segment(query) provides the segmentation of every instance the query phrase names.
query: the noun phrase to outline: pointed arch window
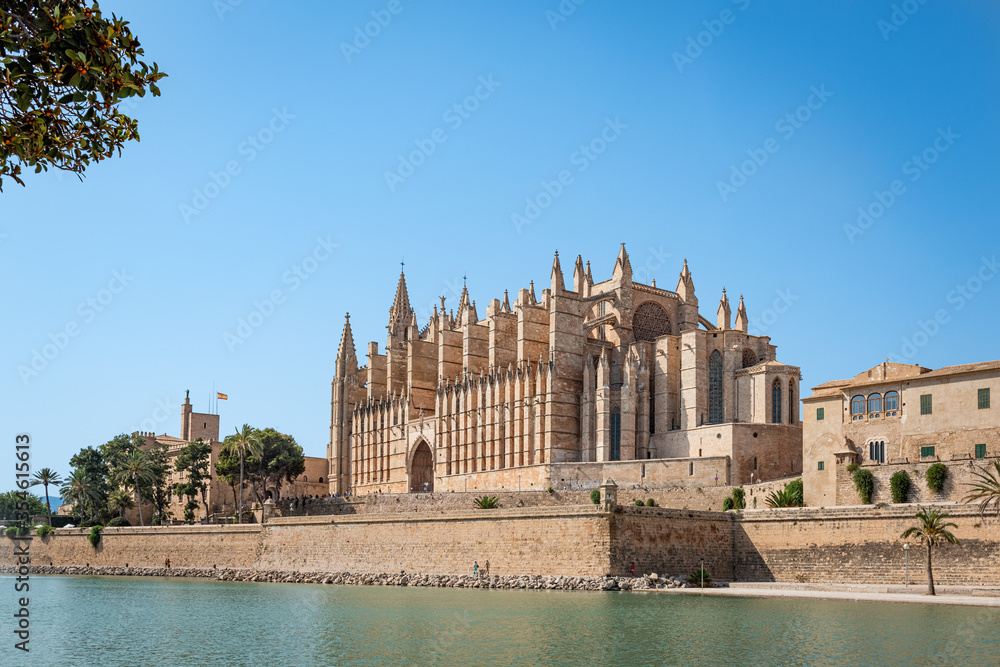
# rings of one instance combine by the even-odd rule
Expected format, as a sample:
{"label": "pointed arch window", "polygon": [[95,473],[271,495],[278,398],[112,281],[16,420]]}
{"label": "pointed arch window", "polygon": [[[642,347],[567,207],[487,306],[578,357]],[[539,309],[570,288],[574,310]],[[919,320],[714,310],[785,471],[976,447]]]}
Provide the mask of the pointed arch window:
{"label": "pointed arch window", "polygon": [[779,378],[776,377],[772,385],[772,423],[780,424],[782,420],[781,410],[782,392],[781,382]]}
{"label": "pointed arch window", "polygon": [[789,384],[788,395],[789,397],[788,424],[796,424],[796,415],[798,411],[798,406],[795,397],[795,387],[794,380],[790,380]]}
{"label": "pointed arch window", "polygon": [[620,446],[621,432],[621,415],[619,406],[614,406],[611,411],[610,420],[610,460],[615,461],[621,460],[621,450]]}
{"label": "pointed arch window", "polygon": [[714,350],[711,355],[709,362],[709,423],[714,424],[718,424],[723,422],[723,384],[722,357],[718,350]]}

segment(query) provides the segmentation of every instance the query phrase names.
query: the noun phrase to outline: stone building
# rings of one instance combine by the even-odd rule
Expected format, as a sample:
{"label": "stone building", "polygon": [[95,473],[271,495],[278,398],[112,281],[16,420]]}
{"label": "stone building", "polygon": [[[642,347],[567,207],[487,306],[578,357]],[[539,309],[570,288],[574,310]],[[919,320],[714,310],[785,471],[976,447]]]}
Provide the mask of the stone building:
{"label": "stone building", "polygon": [[991,390],[1000,387],[1000,360],[932,369],[886,361],[850,379],[827,382],[814,388],[811,396],[803,400],[803,447],[805,500],[808,505],[826,506],[858,502],[844,469],[852,463],[869,466],[887,482],[889,473],[899,469],[908,470],[916,480],[929,464],[940,461],[961,466],[977,459],[1000,456],[1000,414],[991,408]]}
{"label": "stone building", "polygon": [[[138,433],[146,439],[147,447],[155,443],[166,445],[169,469],[167,483],[169,487],[185,480],[185,474],[175,471],[174,464],[176,458],[185,446],[200,439],[211,447],[210,462],[211,479],[206,496],[210,513],[226,513],[231,514],[235,511],[236,501],[232,487],[215,475],[215,467],[224,444],[224,438],[220,438],[220,418],[219,414],[195,413],[187,394],[181,408],[181,420],[180,437],[144,432]],[[284,484],[281,489],[281,496],[289,497],[327,494],[328,484],[326,480],[327,461],[323,458],[305,457],[305,472],[291,484]],[[186,498],[172,496],[169,509],[173,520],[183,519]],[[199,520],[205,518],[205,510],[199,495],[195,519]],[[143,516],[148,525],[153,510],[151,505],[144,505]],[[246,488],[243,501],[247,504],[254,502],[253,493]],[[138,518],[133,509],[127,516],[131,522],[138,524]]]}
{"label": "stone building", "polygon": [[723,289],[714,324],[700,314],[692,275],[685,260],[675,292],[633,281],[629,258],[623,244],[608,280],[594,282],[589,264],[577,256],[569,289],[556,252],[548,286],[537,295],[534,284],[489,302],[482,318],[465,288],[455,309],[447,310],[444,296],[427,323],[417,323],[402,272],[389,313],[387,344],[383,353],[376,342],[367,344],[365,365],[359,365],[348,314],[340,343],[332,386],[331,438],[328,451],[330,491],[336,493],[447,491],[540,488],[567,481],[595,483],[631,461],[639,482],[666,486],[715,478],[725,485],[801,473],[801,426],[798,413],[799,367],[779,363],[769,337],[747,334],[748,316],[741,296],[734,323],[730,303]]}

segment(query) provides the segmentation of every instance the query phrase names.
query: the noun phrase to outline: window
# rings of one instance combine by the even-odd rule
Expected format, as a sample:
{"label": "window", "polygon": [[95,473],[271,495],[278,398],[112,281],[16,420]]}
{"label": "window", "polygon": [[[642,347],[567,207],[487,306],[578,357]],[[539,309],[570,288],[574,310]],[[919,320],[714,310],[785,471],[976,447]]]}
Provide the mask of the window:
{"label": "window", "polygon": [[816,419],[817,421],[824,420],[824,408],[817,408],[816,411]]}
{"label": "window", "polygon": [[659,305],[653,302],[645,302],[636,308],[632,320],[633,335],[636,341],[652,341],[661,336],[672,333],[671,323],[665,310]]}
{"label": "window", "polygon": [[986,457],[986,444],[975,444],[975,458],[981,459]]}
{"label": "window", "polygon": [[899,394],[895,391],[888,391],[884,397],[884,409],[886,413],[895,412],[899,410]]}
{"label": "window", "polygon": [[745,368],[751,367],[757,364],[757,356],[755,352],[751,349],[747,349],[745,348],[742,353],[742,367]]}
{"label": "window", "polygon": [[920,415],[927,415],[932,414],[932,394],[925,394],[920,396]]}
{"label": "window", "polygon": [[920,449],[920,454],[921,458],[928,457],[935,457],[935,446],[922,446]]}
{"label": "window", "polygon": [[880,413],[882,406],[882,398],[881,394],[871,394],[868,398],[868,413]]}
{"label": "window", "polygon": [[797,404],[795,400],[795,392],[794,381],[790,380],[788,393],[789,395],[789,424],[795,424],[795,416],[798,410]]}
{"label": "window", "polygon": [[656,412],[655,393],[655,381],[651,381],[649,385],[649,434],[655,434],[655,416]]}
{"label": "window", "polygon": [[610,418],[610,460],[615,461],[621,460],[620,444],[621,428],[621,415],[619,406],[612,407]]}
{"label": "window", "polygon": [[776,377],[772,385],[772,423],[781,424],[781,383],[779,378]]}
{"label": "window", "polygon": [[690,463],[689,464],[689,475],[694,475],[694,463],[692,462]]}
{"label": "window", "polygon": [[990,409],[990,388],[983,388],[978,390],[978,409]]}
{"label": "window", "polygon": [[864,414],[865,410],[866,401],[864,396],[856,396],[852,398],[851,405],[851,413],[852,417]]}
{"label": "window", "polygon": [[873,441],[869,443],[869,461],[880,463],[885,463],[885,445],[884,441]]}
{"label": "window", "polygon": [[709,362],[709,423],[716,424],[722,423],[723,419],[723,398],[722,394],[723,388],[722,357],[718,350],[714,350],[711,355]]}
{"label": "window", "polygon": [[825,465],[824,461],[819,461],[818,464],[817,470],[820,471],[824,471],[824,465]]}

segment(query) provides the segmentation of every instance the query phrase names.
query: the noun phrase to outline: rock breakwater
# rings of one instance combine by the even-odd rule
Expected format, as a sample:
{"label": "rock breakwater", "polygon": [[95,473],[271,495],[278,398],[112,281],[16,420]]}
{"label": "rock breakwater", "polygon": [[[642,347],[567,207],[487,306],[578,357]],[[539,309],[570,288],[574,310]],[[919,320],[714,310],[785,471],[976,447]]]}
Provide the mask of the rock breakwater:
{"label": "rock breakwater", "polygon": [[[262,571],[247,569],[110,567],[72,566],[31,566],[29,573],[39,575],[187,577],[206,578],[223,581],[267,583],[292,583],[379,586],[403,586],[449,588],[548,590],[613,591],[637,591],[697,587],[687,583],[682,577],[661,577],[655,574],[638,577],[581,577],[528,575],[512,576],[492,575],[488,576],[421,574],[403,572],[394,574],[380,573]],[[9,566],[1,566],[0,573],[15,573],[17,568]]]}

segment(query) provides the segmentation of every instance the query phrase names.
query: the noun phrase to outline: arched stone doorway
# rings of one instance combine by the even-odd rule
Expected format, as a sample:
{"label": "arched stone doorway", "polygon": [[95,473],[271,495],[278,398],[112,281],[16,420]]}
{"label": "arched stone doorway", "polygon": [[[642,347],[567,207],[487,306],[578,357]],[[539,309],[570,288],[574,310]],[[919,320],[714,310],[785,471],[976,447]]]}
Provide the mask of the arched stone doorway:
{"label": "arched stone doorway", "polygon": [[415,449],[412,458],[410,469],[410,493],[416,493],[433,492],[434,488],[434,470],[433,457],[429,447],[425,441],[421,441]]}

